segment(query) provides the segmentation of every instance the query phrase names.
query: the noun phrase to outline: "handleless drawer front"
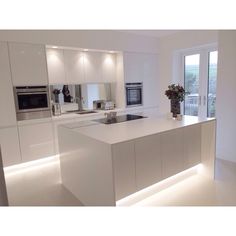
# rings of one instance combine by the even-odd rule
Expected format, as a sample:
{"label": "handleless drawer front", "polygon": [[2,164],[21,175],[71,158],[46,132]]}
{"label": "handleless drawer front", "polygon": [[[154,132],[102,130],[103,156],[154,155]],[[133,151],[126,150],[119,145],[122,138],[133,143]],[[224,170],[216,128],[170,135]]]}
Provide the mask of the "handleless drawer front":
{"label": "handleless drawer front", "polygon": [[163,179],[169,177],[178,173],[184,170],[184,149],[183,136],[183,132],[184,132],[182,128],[170,131],[161,134],[160,141],[161,149],[162,163],[162,167]]}
{"label": "handleless drawer front", "polygon": [[153,135],[142,138],[135,141],[136,164],[136,180],[137,190],[140,190],[151,185],[156,183],[162,179],[162,169],[161,165],[162,163],[161,157],[160,140],[160,136],[158,133],[157,135]]}
{"label": "handleless drawer front", "polygon": [[19,129],[20,142],[22,157],[22,161],[25,162],[51,156],[55,154],[54,149],[54,140],[52,122],[47,122],[49,123],[43,123],[31,125],[20,126]]}
{"label": "handleless drawer front", "polygon": [[136,191],[135,176],[135,159],[134,142],[132,141],[130,142],[126,142],[113,145],[112,144],[113,164],[114,178],[115,186],[115,190],[116,200],[118,200],[131,194],[135,192]]}
{"label": "handleless drawer front", "polygon": [[19,164],[21,161],[21,157],[20,150],[18,133],[17,128],[16,126],[13,127],[0,129],[0,140],[2,155],[3,163],[4,167],[16,164]]}
{"label": "handleless drawer front", "polygon": [[189,168],[200,163],[201,161],[201,125],[194,125],[184,128],[184,165],[185,169]]}

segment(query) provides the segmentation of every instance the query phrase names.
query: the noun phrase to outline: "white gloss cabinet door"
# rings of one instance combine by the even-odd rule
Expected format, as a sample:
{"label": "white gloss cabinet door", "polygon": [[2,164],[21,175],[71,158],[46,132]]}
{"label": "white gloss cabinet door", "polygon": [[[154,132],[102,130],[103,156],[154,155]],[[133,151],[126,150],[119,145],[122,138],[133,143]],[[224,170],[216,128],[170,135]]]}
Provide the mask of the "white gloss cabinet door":
{"label": "white gloss cabinet door", "polygon": [[59,150],[58,137],[58,127],[63,124],[64,125],[68,123],[70,123],[76,120],[74,119],[63,119],[59,121],[55,121],[51,124],[53,124],[54,140],[55,148],[55,153],[56,155],[59,154]]}
{"label": "white gloss cabinet door", "polygon": [[123,54],[124,62],[124,69],[125,83],[142,82],[143,82],[144,78],[144,67],[143,54],[137,53],[125,53]]}
{"label": "white gloss cabinet door", "polygon": [[46,85],[48,82],[47,71],[46,60],[45,47],[42,45],[23,43],[9,43],[10,61],[11,65],[13,85],[17,86],[18,85]]}
{"label": "white gloss cabinet door", "polygon": [[49,49],[49,47],[46,51],[47,57],[47,64],[48,70],[49,84],[67,84],[65,70],[64,54],[62,49]]}
{"label": "white gloss cabinet door", "polygon": [[1,42],[0,43],[0,94],[0,109],[1,113],[0,118],[0,128],[3,127],[11,126],[16,125],[16,115],[14,99],[12,82],[11,81],[11,74],[10,70],[9,59],[7,43]]}
{"label": "white gloss cabinet door", "polygon": [[4,167],[16,164],[19,164],[21,161],[21,157],[20,150],[18,133],[17,128],[16,126],[13,127],[0,129],[0,139],[3,162]]}
{"label": "white gloss cabinet door", "polygon": [[156,134],[158,135],[153,135],[141,138],[136,140],[135,143],[136,165],[136,180],[137,190],[141,190],[142,189],[158,182],[162,179],[162,163],[160,145],[160,135]]}
{"label": "white gloss cabinet door", "polygon": [[102,77],[102,67],[101,69],[102,54],[99,52],[84,52],[84,63],[85,79],[85,83],[101,83],[103,82]]}
{"label": "white gloss cabinet door", "polygon": [[201,161],[201,125],[194,125],[184,128],[184,165],[185,169],[192,167],[200,163]]}
{"label": "white gloss cabinet door", "polygon": [[20,148],[21,146],[22,161],[25,162],[34,160],[51,156],[55,154],[54,149],[54,140],[52,122],[48,122],[46,123],[42,123],[31,125],[19,126]]}
{"label": "white gloss cabinet door", "polygon": [[162,173],[163,179],[169,177],[178,173],[184,170],[184,154],[183,133],[183,129],[179,128],[181,129],[178,129],[166,132],[160,135],[161,157],[162,155]]}
{"label": "white gloss cabinet door", "polygon": [[158,99],[159,94],[158,91],[159,87],[158,80],[158,55],[154,54],[144,54],[143,57],[143,70],[144,75],[143,86],[143,105],[147,107],[159,106],[158,105]]}
{"label": "white gloss cabinet door", "polygon": [[116,200],[118,200],[131,194],[135,192],[136,191],[135,176],[135,158],[134,143],[135,142],[132,141],[128,142],[120,143],[113,145],[112,146],[112,156],[114,176],[114,180]]}
{"label": "white gloss cabinet door", "polygon": [[76,50],[64,50],[65,68],[66,75],[66,79],[68,84],[78,84],[85,83],[84,64],[84,57],[83,52]]}
{"label": "white gloss cabinet door", "polygon": [[101,58],[101,63],[102,75],[102,79],[103,83],[109,83],[116,82],[116,56],[114,54],[110,53],[102,53]]}

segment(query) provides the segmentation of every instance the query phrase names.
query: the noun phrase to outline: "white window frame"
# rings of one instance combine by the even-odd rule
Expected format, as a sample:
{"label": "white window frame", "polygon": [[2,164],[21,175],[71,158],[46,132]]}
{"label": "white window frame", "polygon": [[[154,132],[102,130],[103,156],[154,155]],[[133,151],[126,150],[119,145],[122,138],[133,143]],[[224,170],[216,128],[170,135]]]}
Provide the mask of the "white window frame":
{"label": "white window frame", "polygon": [[[187,49],[181,49],[174,52],[173,59],[173,63],[172,82],[184,86],[184,76],[185,56],[187,56],[195,54],[200,54],[199,75],[199,99],[198,116],[203,117],[207,117],[207,108],[208,78],[208,74],[209,52],[214,51],[218,51],[217,43],[211,43],[213,44],[209,44]],[[184,111],[184,101],[181,105],[181,112],[183,115]]]}

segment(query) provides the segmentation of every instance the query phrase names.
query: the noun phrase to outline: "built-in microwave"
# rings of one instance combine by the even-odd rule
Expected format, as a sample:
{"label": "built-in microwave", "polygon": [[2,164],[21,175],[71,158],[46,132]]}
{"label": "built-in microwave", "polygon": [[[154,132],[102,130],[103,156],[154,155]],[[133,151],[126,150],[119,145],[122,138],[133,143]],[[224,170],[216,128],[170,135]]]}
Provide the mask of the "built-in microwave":
{"label": "built-in microwave", "polygon": [[127,83],[125,84],[126,90],[126,103],[127,107],[134,106],[139,106],[143,104],[143,84],[140,82],[136,82],[138,83]]}
{"label": "built-in microwave", "polygon": [[50,107],[49,102],[49,93],[48,86],[20,86],[18,87],[14,87],[14,91],[16,110],[17,120],[21,120],[32,119],[50,117],[51,115]]}

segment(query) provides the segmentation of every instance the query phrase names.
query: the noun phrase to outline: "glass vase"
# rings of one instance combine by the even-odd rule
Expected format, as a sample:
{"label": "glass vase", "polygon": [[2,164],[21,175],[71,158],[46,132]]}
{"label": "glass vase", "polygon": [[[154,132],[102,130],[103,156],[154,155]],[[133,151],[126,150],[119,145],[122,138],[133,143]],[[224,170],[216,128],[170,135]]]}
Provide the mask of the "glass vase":
{"label": "glass vase", "polygon": [[55,103],[59,103],[59,94],[54,94],[55,98]]}
{"label": "glass vase", "polygon": [[171,99],[171,111],[173,115],[174,118],[178,117],[177,116],[177,114],[180,114],[180,101],[176,99]]}

